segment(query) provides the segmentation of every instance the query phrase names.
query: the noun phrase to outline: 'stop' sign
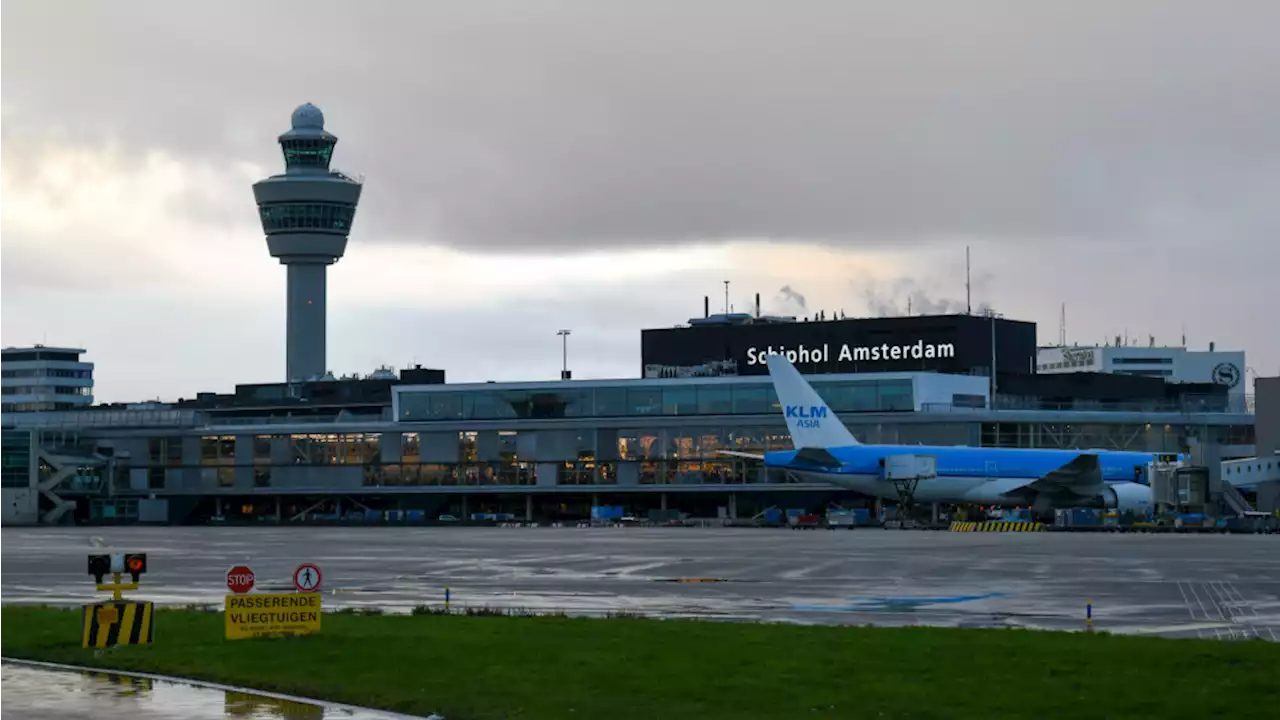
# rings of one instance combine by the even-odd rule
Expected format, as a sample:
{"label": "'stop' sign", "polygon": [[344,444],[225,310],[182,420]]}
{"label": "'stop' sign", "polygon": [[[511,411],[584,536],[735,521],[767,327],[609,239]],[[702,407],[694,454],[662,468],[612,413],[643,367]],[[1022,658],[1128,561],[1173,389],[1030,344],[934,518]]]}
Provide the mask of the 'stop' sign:
{"label": "'stop' sign", "polygon": [[226,576],[226,582],[228,589],[235,593],[240,594],[249,592],[253,587],[255,583],[255,576],[252,570],[246,565],[236,565],[228,570]]}

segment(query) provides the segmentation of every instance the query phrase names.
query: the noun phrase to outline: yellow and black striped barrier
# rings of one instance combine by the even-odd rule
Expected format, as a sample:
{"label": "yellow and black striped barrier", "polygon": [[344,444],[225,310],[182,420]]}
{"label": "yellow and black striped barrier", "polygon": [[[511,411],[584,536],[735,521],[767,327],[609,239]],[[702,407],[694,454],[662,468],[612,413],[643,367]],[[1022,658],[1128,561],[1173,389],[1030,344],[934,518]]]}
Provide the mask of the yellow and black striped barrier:
{"label": "yellow and black striped barrier", "polygon": [[964,522],[959,521],[951,523],[950,530],[954,532],[1040,532],[1046,529],[1044,523],[1038,522],[1016,521],[992,521],[976,522],[972,521]]}
{"label": "yellow and black striped barrier", "polygon": [[154,610],[152,602],[114,601],[82,606],[82,648],[105,648],[120,645],[134,645],[151,644]]}

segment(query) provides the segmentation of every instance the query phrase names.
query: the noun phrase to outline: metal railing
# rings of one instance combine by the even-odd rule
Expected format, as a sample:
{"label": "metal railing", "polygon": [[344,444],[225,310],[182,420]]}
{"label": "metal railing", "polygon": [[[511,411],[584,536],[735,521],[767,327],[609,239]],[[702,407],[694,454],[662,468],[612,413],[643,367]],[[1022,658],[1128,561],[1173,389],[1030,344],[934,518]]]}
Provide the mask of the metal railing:
{"label": "metal railing", "polygon": [[[1131,412],[1198,414],[1251,414],[1255,412],[1254,395],[1228,397],[1189,397],[1178,400],[1141,400],[1117,402],[1102,402],[1083,400],[1068,402],[1055,402],[1016,396],[998,396],[992,410],[1058,411],[1069,412]],[[921,403],[921,412],[973,414],[987,412],[987,408],[954,405],[949,403]]]}
{"label": "metal railing", "polygon": [[47,430],[75,430],[101,428],[199,427],[204,421],[201,413],[189,410],[89,410],[79,411],[20,413],[12,413],[5,417],[5,427]]}

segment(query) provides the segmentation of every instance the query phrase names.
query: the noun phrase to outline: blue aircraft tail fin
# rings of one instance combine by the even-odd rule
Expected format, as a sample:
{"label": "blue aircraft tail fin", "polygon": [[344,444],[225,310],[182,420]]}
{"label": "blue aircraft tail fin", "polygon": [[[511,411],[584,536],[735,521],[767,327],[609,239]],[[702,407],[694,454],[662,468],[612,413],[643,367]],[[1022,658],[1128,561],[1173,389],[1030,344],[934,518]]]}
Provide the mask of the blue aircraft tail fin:
{"label": "blue aircraft tail fin", "polygon": [[776,354],[767,356],[767,365],[794,444],[795,449],[845,447],[859,444],[835,414],[786,357]]}

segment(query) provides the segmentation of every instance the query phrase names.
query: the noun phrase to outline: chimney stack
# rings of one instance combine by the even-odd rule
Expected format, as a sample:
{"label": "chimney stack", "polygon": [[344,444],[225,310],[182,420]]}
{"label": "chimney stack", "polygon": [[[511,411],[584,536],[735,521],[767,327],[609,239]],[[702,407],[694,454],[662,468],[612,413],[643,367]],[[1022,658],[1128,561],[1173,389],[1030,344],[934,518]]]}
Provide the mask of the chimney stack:
{"label": "chimney stack", "polygon": [[704,318],[709,318],[709,296],[704,296]]}
{"label": "chimney stack", "polygon": [[761,303],[760,294],[757,292],[755,295],[755,315],[757,319],[761,317]]}

